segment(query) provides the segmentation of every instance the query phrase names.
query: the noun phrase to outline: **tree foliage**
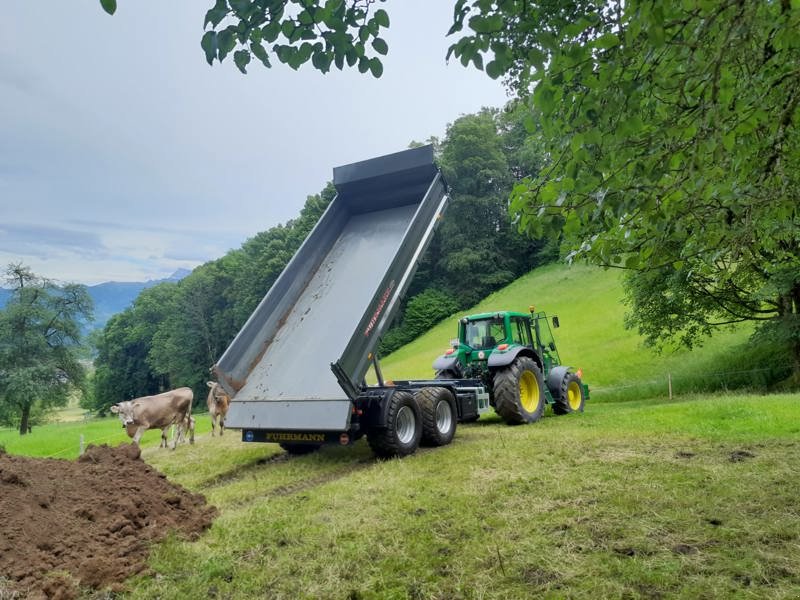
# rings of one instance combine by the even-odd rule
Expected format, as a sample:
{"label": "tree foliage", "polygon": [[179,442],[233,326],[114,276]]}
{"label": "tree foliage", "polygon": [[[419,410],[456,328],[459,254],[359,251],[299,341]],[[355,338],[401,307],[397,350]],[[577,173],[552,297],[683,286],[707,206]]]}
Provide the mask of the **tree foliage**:
{"label": "tree foliage", "polygon": [[77,358],[80,341],[80,319],[91,319],[92,303],[85,286],[72,284],[60,286],[37,276],[28,268],[21,264],[10,264],[6,271],[7,281],[12,287],[12,295],[4,310],[0,311],[0,422],[17,427],[23,436],[36,419],[50,408],[66,405],[70,391],[82,388],[85,380],[85,370]]}
{"label": "tree foliage", "polygon": [[493,52],[490,75],[503,77],[528,102],[550,160],[540,174],[519,184],[512,193],[512,208],[524,229],[535,236],[565,233],[570,257],[628,269],[627,287],[632,310],[629,319],[653,344],[676,338],[691,344],[715,325],[750,320],[767,320],[784,332],[784,339],[793,347],[796,370],[800,375],[800,337],[796,336],[800,297],[800,135],[800,7],[787,1],[741,2],[737,0],[664,2],[641,0],[633,2],[589,3],[456,3],[456,29],[467,24],[471,31],[450,50],[464,62]]}

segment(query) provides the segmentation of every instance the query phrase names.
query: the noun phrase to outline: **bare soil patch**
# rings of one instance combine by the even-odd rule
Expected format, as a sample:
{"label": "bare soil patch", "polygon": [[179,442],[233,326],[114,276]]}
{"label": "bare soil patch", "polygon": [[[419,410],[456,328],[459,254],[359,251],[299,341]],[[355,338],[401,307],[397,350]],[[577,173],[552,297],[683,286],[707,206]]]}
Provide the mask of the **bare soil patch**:
{"label": "bare soil patch", "polygon": [[141,460],[139,447],[133,444],[112,448],[105,446],[90,446],[77,461],[11,456],[0,451],[0,594],[8,597],[73,599],[80,594],[82,588],[122,591],[121,582],[146,568],[149,545],[173,532],[193,539],[210,526],[217,509],[208,505],[202,495],[192,493],[172,482]]}

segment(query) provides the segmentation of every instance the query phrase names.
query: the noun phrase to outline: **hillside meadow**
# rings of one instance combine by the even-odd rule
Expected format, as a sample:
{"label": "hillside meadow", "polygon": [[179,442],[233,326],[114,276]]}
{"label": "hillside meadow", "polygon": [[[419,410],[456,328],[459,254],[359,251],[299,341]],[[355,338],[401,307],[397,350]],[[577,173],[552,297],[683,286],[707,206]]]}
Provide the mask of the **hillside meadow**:
{"label": "hillside meadow", "polygon": [[[759,363],[739,360],[749,333],[746,328],[722,333],[693,352],[679,347],[659,356],[641,347],[635,334],[622,328],[621,288],[616,274],[583,267],[542,268],[483,301],[474,311],[535,307],[560,316],[561,326],[555,333],[563,361],[582,368],[593,393],[585,413],[556,417],[550,411],[535,425],[509,427],[490,414],[473,424],[459,426],[453,444],[439,449],[423,449],[403,460],[376,460],[363,439],[350,447],[332,447],[308,456],[290,457],[273,444],[243,444],[234,430],[212,439],[206,415],[197,415],[198,441],[173,451],[158,449],[158,431],[145,434],[142,457],[173,481],[204,495],[221,513],[209,531],[193,543],[173,537],[153,548],[149,573],[126,581],[128,598],[323,598],[340,599],[661,598],[800,598],[800,525],[796,497],[800,488],[799,395],[720,391],[727,387],[758,385]],[[81,434],[85,443],[127,443],[118,419],[78,419],[40,426],[28,437],[0,429],[0,443],[9,453],[67,458],[77,456]],[[384,360],[386,377],[420,377],[430,373],[430,363],[454,335],[456,315]],[[666,375],[672,375],[675,397],[668,399]],[[684,392],[691,387],[718,391]]]}

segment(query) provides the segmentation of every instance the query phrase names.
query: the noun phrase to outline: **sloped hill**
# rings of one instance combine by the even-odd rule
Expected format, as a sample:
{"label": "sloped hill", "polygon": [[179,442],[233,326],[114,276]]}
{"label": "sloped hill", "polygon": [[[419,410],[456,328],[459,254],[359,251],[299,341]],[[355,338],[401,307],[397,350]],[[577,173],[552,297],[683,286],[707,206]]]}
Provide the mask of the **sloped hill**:
{"label": "sloped hill", "polygon": [[720,332],[693,351],[678,346],[659,354],[643,346],[641,337],[624,326],[625,307],[620,272],[588,266],[553,264],[533,271],[485,299],[477,305],[442,322],[426,334],[381,360],[384,376],[391,379],[432,377],[431,363],[448,347],[449,340],[456,335],[458,318],[464,314],[497,310],[527,311],[531,305],[552,315],[558,315],[561,326],[554,333],[562,360],[567,364],[583,369],[585,381],[590,385],[595,399],[664,395],[668,393],[668,376],[672,378],[674,392],[741,387],[758,376],[757,365],[744,365],[740,357],[752,328],[742,327]]}

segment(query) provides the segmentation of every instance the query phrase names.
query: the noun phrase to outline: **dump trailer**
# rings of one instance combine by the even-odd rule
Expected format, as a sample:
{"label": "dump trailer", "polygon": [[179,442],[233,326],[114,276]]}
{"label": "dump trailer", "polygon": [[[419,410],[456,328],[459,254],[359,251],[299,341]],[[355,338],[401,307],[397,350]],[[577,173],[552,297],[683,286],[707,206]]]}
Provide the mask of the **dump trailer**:
{"label": "dump trailer", "polygon": [[[381,456],[403,456],[414,452],[420,443],[443,445],[452,441],[457,421],[473,420],[489,407],[489,396],[481,380],[473,379],[384,382],[375,353],[381,336],[387,330],[448,202],[447,185],[433,160],[433,146],[425,146],[335,168],[332,179],[338,194],[212,370],[232,399],[225,426],[241,430],[244,442],[277,442],[290,453],[305,453],[328,443],[347,445],[366,435],[373,452]],[[374,367],[377,385],[367,385],[365,378],[370,367]]]}

